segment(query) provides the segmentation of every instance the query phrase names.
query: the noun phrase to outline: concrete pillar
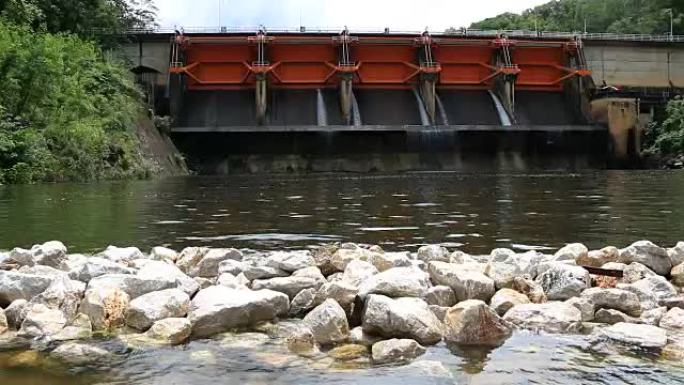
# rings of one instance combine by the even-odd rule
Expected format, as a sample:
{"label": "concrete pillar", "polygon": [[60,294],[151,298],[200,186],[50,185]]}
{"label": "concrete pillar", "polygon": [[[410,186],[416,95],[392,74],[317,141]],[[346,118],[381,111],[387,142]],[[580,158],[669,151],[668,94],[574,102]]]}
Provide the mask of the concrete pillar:
{"label": "concrete pillar", "polygon": [[256,115],[257,124],[261,125],[265,124],[266,119],[267,105],[267,83],[266,76],[262,74],[257,75],[255,95]]}
{"label": "concrete pillar", "polygon": [[607,126],[610,139],[609,155],[615,164],[625,164],[636,161],[640,158],[641,146],[641,131],[638,124],[639,118],[637,103],[636,99],[616,98],[607,98],[593,101],[591,104],[591,116],[593,121]]}
{"label": "concrete pillar", "polygon": [[352,125],[352,108],[353,100],[352,77],[348,74],[343,74],[341,79],[339,88],[340,96],[340,105],[343,122],[347,125]]}
{"label": "concrete pillar", "polygon": [[436,87],[435,89],[436,80],[435,76],[425,76],[421,81],[421,92],[420,92],[425,110],[428,116],[430,124],[435,124],[436,120]]}

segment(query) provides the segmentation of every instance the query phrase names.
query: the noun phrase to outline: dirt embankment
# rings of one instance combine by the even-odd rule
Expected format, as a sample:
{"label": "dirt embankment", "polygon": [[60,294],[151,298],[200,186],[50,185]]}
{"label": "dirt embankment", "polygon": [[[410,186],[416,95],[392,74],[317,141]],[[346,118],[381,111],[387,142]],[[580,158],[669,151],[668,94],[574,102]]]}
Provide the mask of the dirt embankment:
{"label": "dirt embankment", "polygon": [[153,176],[172,176],[187,175],[189,172],[184,158],[169,137],[158,129],[150,118],[145,115],[140,121],[137,127],[136,137],[137,135],[140,145],[140,153]]}

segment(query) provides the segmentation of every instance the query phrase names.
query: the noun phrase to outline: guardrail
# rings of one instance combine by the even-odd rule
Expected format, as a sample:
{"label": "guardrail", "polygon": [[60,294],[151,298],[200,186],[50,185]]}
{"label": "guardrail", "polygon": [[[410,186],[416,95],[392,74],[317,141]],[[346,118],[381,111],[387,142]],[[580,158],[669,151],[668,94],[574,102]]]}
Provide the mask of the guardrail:
{"label": "guardrail", "polygon": [[[502,35],[513,38],[570,39],[577,37],[583,40],[593,40],[651,42],[684,42],[684,35],[674,35],[664,34],[660,35],[646,34],[591,33],[574,32],[516,30],[488,30],[466,29],[455,29],[437,33],[433,35],[487,37],[494,37]],[[180,27],[174,28],[160,27],[148,29],[132,29],[125,32],[129,34],[173,34],[179,32],[186,34],[223,34],[252,33],[264,27]],[[285,33],[289,34],[304,33],[339,34],[345,28],[317,28],[301,27],[296,29],[290,28],[283,28],[267,29],[267,32],[272,34]],[[364,34],[416,35],[424,34],[424,31],[406,31],[385,29],[381,30],[371,29],[354,29],[349,33]]]}

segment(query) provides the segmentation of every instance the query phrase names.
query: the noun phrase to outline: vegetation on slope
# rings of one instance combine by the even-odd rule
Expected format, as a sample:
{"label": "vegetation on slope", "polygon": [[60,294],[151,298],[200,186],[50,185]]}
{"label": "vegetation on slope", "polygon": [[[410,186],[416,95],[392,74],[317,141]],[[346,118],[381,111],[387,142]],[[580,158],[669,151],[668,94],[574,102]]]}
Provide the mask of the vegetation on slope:
{"label": "vegetation on slope", "polygon": [[677,97],[670,101],[667,106],[664,121],[654,123],[650,126],[646,136],[646,146],[648,147],[645,154],[654,155],[667,158],[680,157],[684,156],[684,98]]}

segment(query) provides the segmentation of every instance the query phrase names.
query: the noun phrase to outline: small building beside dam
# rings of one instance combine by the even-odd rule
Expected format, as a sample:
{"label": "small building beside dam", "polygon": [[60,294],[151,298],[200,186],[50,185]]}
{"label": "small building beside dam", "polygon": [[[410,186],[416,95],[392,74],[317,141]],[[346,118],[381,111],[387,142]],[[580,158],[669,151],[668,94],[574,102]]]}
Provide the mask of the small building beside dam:
{"label": "small building beside dam", "polygon": [[130,36],[122,51],[148,88],[156,109],[173,117],[172,137],[195,170],[205,173],[323,171],[470,170],[575,169],[600,168],[634,162],[639,156],[640,130],[655,105],[684,90],[684,37],[634,36],[471,32],[438,35],[398,33],[308,32],[292,31],[139,33]]}

